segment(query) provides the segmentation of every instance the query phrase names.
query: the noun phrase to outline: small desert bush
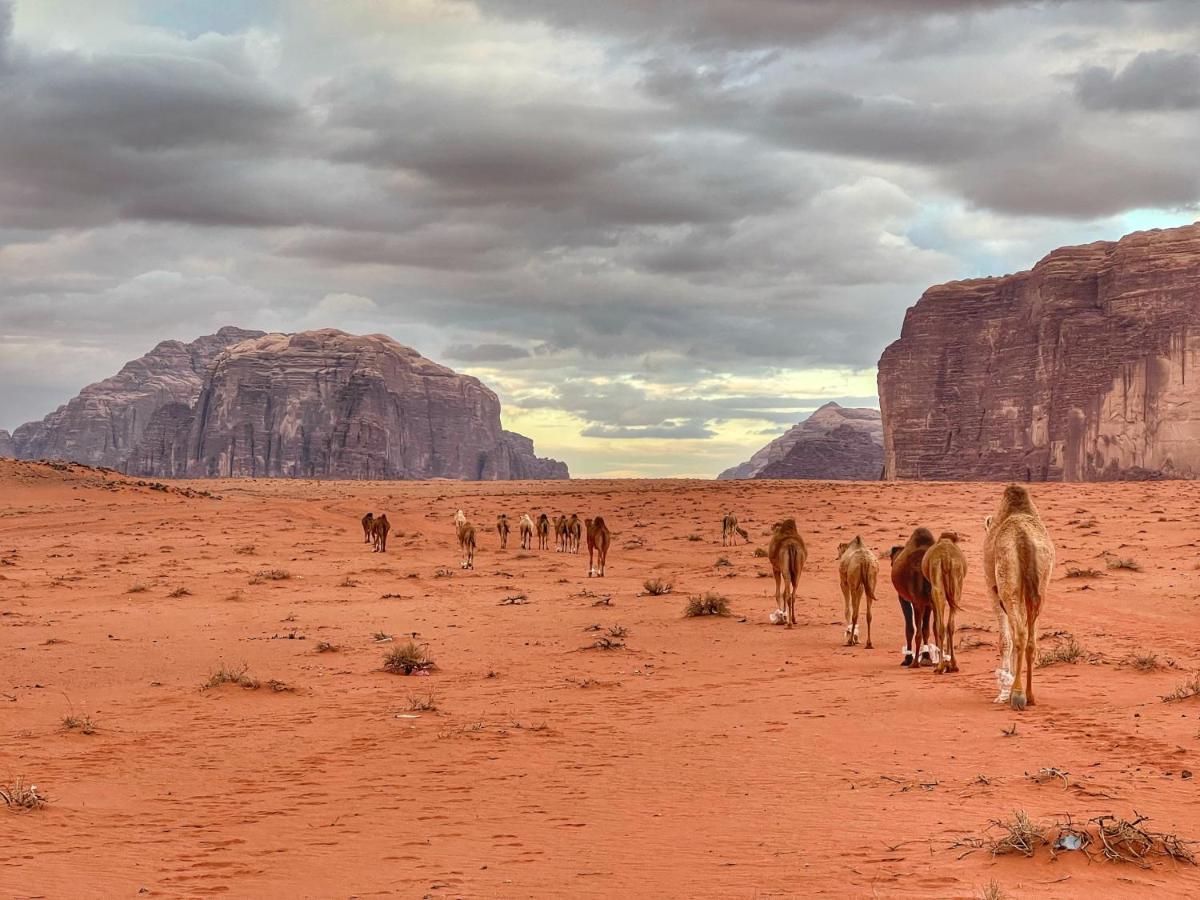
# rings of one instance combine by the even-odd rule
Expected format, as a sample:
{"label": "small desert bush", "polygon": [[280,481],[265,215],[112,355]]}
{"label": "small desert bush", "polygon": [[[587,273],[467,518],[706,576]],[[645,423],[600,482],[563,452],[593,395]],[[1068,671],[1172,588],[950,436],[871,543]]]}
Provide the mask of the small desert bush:
{"label": "small desert bush", "polygon": [[25,783],[23,778],[18,777],[12,783],[0,786],[0,797],[5,803],[8,808],[16,810],[30,810],[39,808],[45,805],[47,798],[39,792],[37,785]]}
{"label": "small desert bush", "polygon": [[993,839],[988,847],[993,856],[1019,853],[1027,857],[1032,857],[1038,847],[1049,844],[1048,835],[1052,826],[1036,823],[1031,820],[1025,811],[1017,810],[1011,820],[993,820],[992,826],[1000,832],[999,836]]}
{"label": "small desert bush", "polygon": [[673,583],[661,579],[655,578],[644,581],[643,586],[646,593],[653,596],[659,596],[669,594],[673,589]]}
{"label": "small desert bush", "polygon": [[233,684],[248,689],[256,689],[260,686],[258,680],[247,674],[248,667],[244,664],[239,668],[235,669],[223,664],[210,676],[204,687],[209,689],[221,687],[226,684]]}
{"label": "small desert bush", "polygon": [[684,609],[684,617],[714,616],[730,616],[729,604],[727,598],[712,592],[707,592],[703,595],[697,595],[690,597]]}
{"label": "small desert bush", "polygon": [[78,731],[84,734],[90,735],[95,733],[97,726],[88,713],[77,714],[73,712],[63,718],[62,723],[63,730],[72,731]]}
{"label": "small desert bush", "polygon": [[766,549],[760,547],[755,549],[753,556],[756,558],[765,558],[769,555]]}
{"label": "small desert bush", "polygon": [[1059,663],[1067,663],[1074,664],[1087,657],[1086,651],[1074,636],[1068,636],[1066,640],[1060,643],[1054,649],[1041,653],[1037,664],[1041,667],[1051,666]]}
{"label": "small desert bush", "polygon": [[979,900],[1005,900],[1006,895],[998,882],[992,879],[980,889],[977,896]]}
{"label": "small desert bush", "polygon": [[1154,652],[1146,651],[1134,651],[1127,657],[1126,662],[1129,666],[1139,671],[1152,671],[1158,669],[1160,666],[1157,656]]}
{"label": "small desert bush", "polygon": [[274,569],[260,570],[255,575],[252,583],[261,583],[265,581],[277,581],[290,579],[291,576],[289,572],[283,569],[276,568]]}
{"label": "small desert bush", "polygon": [[407,709],[411,711],[436,711],[439,709],[437,695],[431,691],[424,694],[410,694],[407,700]]}
{"label": "small desert bush", "polygon": [[721,556],[714,563],[715,567],[731,567],[733,564],[727,557]]}
{"label": "small desert bush", "polygon": [[351,588],[359,586],[359,582],[347,575],[339,582],[337,586],[342,587]]}
{"label": "small desert bush", "polygon": [[690,542],[700,542],[702,539],[700,535],[692,533],[686,536],[686,540]]}
{"label": "small desert bush", "polygon": [[234,549],[234,553],[241,555],[253,555],[256,551],[256,546],[253,544],[247,544],[245,545],[239,546]]}
{"label": "small desert bush", "polygon": [[336,652],[340,649],[337,645],[327,641],[319,641],[315,647],[315,652],[320,653],[325,653]]}
{"label": "small desert bush", "polygon": [[1114,557],[1107,560],[1106,564],[1109,569],[1118,570],[1122,570],[1141,571],[1141,565],[1131,558],[1118,558]]}
{"label": "small desert bush", "polygon": [[1181,683],[1171,692],[1161,697],[1163,702],[1174,702],[1183,700],[1200,695],[1200,673],[1194,673]]}
{"label": "small desert bush", "polygon": [[1102,575],[1100,571],[1093,568],[1079,568],[1070,566],[1066,568],[1065,578],[1091,578],[1098,577]]}
{"label": "small desert bush", "polygon": [[432,671],[435,667],[434,661],[428,656],[426,648],[411,639],[394,647],[385,654],[384,661],[384,669],[392,673],[408,675],[418,671]]}
{"label": "small desert bush", "polygon": [[181,586],[168,593],[168,597],[173,598],[179,598],[191,595],[191,591],[185,587]]}
{"label": "small desert bush", "polygon": [[139,582],[132,585],[128,588],[128,593],[132,594],[145,592],[149,590],[148,586]]}

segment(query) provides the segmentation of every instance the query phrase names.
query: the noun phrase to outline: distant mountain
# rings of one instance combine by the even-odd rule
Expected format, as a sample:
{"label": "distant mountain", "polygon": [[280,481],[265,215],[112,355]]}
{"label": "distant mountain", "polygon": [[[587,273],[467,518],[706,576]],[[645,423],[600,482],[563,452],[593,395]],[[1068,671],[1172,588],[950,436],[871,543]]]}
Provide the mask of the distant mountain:
{"label": "distant mountain", "polygon": [[0,429],[0,457],[13,457],[15,454],[15,448],[11,436],[7,430]]}
{"label": "distant mountain", "polygon": [[371,479],[453,478],[467,480],[560,479],[569,477],[565,463],[536,457],[530,439],[501,428],[499,398],[476,378],[456,373],[384,335],[355,336],[333,329],[287,334],[268,334],[225,328],[190,344],[168,341],[124,367],[118,375],[83,389],[80,395],[40,422],[22,425],[12,437],[18,458],[58,458],[111,467],[146,477],[285,477]]}
{"label": "distant mountain", "polygon": [[883,431],[880,411],[868,408],[845,408],[833,401],[820,407],[805,419],[755,453],[748,461],[724,471],[717,478],[721,480],[748,479],[875,480],[881,477],[883,463]]}

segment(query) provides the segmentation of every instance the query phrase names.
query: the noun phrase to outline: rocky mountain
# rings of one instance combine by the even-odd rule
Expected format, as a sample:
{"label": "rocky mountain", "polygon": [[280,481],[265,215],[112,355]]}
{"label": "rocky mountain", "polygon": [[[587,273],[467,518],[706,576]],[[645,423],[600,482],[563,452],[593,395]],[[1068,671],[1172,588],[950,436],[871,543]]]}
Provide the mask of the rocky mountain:
{"label": "rocky mountain", "polygon": [[778,478],[830,480],[874,480],[880,478],[883,462],[882,424],[879,411],[868,408],[845,408],[831,401],[817,409],[806,419],[758,451],[748,461],[720,473],[719,480]]}
{"label": "rocky mountain", "polygon": [[885,477],[907,479],[1078,481],[1130,478],[1200,476],[1200,386],[1195,365],[1200,358],[1200,225],[1135,233],[1118,240],[1055,250],[1029,271],[1007,276],[949,283],[929,289],[906,315],[900,338],[886,349],[880,361],[878,380],[884,427]]}
{"label": "rocky mountain", "polygon": [[227,327],[189,343],[170,340],[161,342],[146,355],[126,364],[115,376],[85,387],[79,395],[40,421],[19,426],[11,437],[15,456],[24,459],[67,459],[91,465],[124,469],[156,411],[167,404],[191,405],[199,394],[206,373],[219,353],[245,339],[262,336],[263,332]]}
{"label": "rocky mountain", "polygon": [[13,457],[15,454],[15,447],[10,434],[7,430],[0,429],[0,457]]}
{"label": "rocky mountain", "polygon": [[227,476],[411,479],[440,477],[466,479],[568,478],[566,464],[535,456],[531,440],[501,428],[499,398],[475,378],[458,374],[383,335],[355,336],[331,329],[287,335],[226,329],[188,345],[169,340],[123,368],[118,375],[92,386],[41,422],[21,426],[13,437],[20,458],[60,458],[117,468],[143,477],[204,477]]}

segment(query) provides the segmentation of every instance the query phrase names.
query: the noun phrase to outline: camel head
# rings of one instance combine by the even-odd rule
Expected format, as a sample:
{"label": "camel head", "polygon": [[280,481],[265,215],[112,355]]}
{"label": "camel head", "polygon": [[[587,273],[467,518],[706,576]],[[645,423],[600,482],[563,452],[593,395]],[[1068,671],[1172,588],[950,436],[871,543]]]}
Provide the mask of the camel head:
{"label": "camel head", "polygon": [[841,543],[838,545],[837,554],[835,559],[840,559],[844,554],[850,545],[847,543]]}
{"label": "camel head", "polygon": [[903,546],[891,546],[889,553],[889,558],[894,560],[898,554],[902,552],[904,548]]}
{"label": "camel head", "polygon": [[957,532],[951,531],[945,531],[939,536],[939,540],[947,540],[956,544],[959,542],[959,536]]}

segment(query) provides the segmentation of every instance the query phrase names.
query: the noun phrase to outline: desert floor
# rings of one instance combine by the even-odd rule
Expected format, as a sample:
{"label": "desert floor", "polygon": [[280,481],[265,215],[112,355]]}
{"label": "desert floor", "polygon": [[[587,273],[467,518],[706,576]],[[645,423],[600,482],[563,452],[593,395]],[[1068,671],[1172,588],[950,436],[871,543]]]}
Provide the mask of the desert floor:
{"label": "desert floor", "polygon": [[[1162,701],[1200,666],[1196,642],[1199,484],[1036,485],[1034,493],[1058,546],[1058,566],[1040,626],[1043,652],[1077,638],[1085,658],[1037,669],[1038,705],[1020,714],[995,704],[996,629],[979,570],[983,517],[994,510],[1000,485],[765,482],[362,483],[241,480],[150,488],[85,468],[0,461],[0,782],[25,777],[50,799],[42,809],[0,812],[0,895],[7,896],[688,896],[976,896],[994,881],[1008,897],[1197,896],[1200,869],[1166,858],[1146,868],[1041,848],[1032,860],[971,848],[993,821],[1025,809],[1036,820],[1145,813],[1148,827],[1200,839],[1198,787],[1200,700]],[[899,668],[902,620],[885,571],[880,580],[872,650],[843,647],[835,545],[859,532],[878,552],[903,541],[916,524],[959,530],[970,564],[960,675]],[[498,546],[494,517],[544,510],[604,515],[615,535],[606,579],[587,579],[587,557]],[[768,624],[774,590],[763,558],[770,522],[787,514],[797,517],[809,549],[795,630]],[[384,653],[414,633],[438,665],[433,675],[404,677],[382,669]],[[461,506],[481,528],[476,570],[460,571],[451,518]],[[363,545],[359,517],[368,509],[387,512],[395,530],[386,556]],[[687,597],[710,590],[730,598],[732,617],[683,618]],[[740,514],[752,543],[723,549],[717,523],[727,508]],[[259,688],[205,685],[223,665],[258,679]],[[643,595],[647,578],[674,582],[670,595]],[[1045,782],[1027,776],[1051,767],[1068,774]],[[1100,569],[1094,577],[1066,578],[1067,567]],[[1107,568],[1118,557],[1134,560],[1142,570]],[[1131,659],[1153,654],[1157,665],[1144,672]],[[437,710],[409,710],[432,692]],[[68,715],[93,726],[67,729]]]}

